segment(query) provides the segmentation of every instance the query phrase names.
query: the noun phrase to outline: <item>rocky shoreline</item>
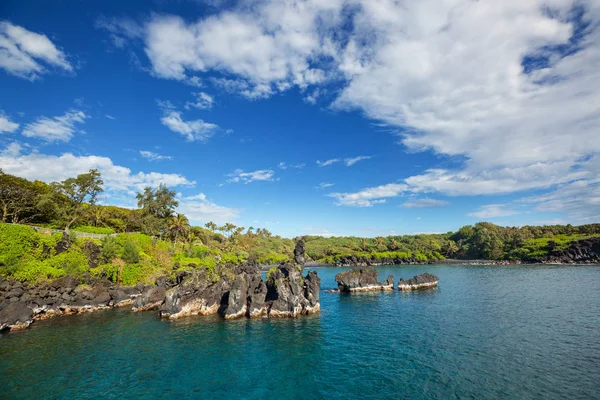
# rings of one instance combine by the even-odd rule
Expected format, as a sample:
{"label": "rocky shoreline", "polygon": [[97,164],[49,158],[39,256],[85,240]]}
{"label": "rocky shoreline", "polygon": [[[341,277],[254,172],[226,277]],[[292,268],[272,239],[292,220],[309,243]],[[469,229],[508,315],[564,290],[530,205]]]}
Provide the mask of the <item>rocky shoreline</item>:
{"label": "rocky shoreline", "polygon": [[192,272],[179,274],[172,279],[158,278],[154,285],[119,286],[105,279],[81,280],[71,277],[66,277],[50,282],[36,285],[0,277],[0,331],[26,329],[35,321],[59,316],[77,314],[130,306],[133,312],[156,310],[161,318],[176,319],[187,316],[220,314],[224,319],[267,317],[278,318],[312,314],[320,311],[320,278],[315,270],[302,275],[304,259],[304,243],[300,240],[296,244],[294,263],[280,265],[270,271],[265,282],[262,278],[259,265],[248,263],[227,269],[228,273],[217,276],[203,269],[196,269]]}

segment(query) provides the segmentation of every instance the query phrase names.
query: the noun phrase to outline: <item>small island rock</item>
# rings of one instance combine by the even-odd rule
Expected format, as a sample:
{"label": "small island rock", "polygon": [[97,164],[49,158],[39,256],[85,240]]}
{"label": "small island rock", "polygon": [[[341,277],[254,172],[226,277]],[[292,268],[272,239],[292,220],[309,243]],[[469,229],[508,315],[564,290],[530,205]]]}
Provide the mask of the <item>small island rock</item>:
{"label": "small island rock", "polygon": [[431,288],[437,286],[439,279],[436,275],[430,274],[426,272],[426,273],[416,276],[408,280],[400,279],[398,283],[398,290],[403,291],[407,291],[423,289]]}
{"label": "small island rock", "polygon": [[339,292],[346,292],[370,291],[387,290],[393,290],[394,283],[393,276],[389,275],[385,282],[378,282],[378,271],[372,266],[355,268],[342,272],[336,275],[335,279],[338,284]]}

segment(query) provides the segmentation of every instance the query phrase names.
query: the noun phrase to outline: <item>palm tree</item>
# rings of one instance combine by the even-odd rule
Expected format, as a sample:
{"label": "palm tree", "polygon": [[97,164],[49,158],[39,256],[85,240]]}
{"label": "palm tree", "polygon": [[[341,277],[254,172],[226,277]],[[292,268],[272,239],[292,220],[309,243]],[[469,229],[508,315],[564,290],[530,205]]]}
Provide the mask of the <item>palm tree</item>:
{"label": "palm tree", "polygon": [[384,241],[383,237],[379,237],[381,236],[375,238],[378,249],[379,251],[383,246]]}
{"label": "palm tree", "polygon": [[390,244],[391,251],[392,250],[396,251],[399,247],[399,244],[396,239],[391,239]]}
{"label": "palm tree", "polygon": [[99,206],[95,205],[93,209],[92,216],[93,222],[95,227],[97,227],[100,225],[105,225],[105,223],[103,222],[107,215],[106,211],[104,207]]}
{"label": "palm tree", "polygon": [[367,239],[363,238],[362,238],[360,242],[361,243],[361,247],[364,252],[366,252],[368,247],[368,243]]}
{"label": "palm tree", "polygon": [[217,229],[217,225],[213,222],[211,221],[207,223],[206,222],[205,226],[214,233]]}
{"label": "palm tree", "polygon": [[170,218],[168,228],[169,232],[174,236],[174,243],[176,247],[177,240],[180,236],[184,236],[190,227],[188,218],[183,214],[179,213],[175,216]]}

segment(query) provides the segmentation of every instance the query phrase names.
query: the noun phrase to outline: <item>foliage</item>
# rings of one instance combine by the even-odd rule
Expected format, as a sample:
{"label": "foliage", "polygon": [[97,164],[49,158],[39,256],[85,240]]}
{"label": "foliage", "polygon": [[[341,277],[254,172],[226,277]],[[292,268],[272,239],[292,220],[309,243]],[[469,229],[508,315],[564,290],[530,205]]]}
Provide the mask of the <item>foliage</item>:
{"label": "foliage", "polygon": [[58,195],[62,195],[69,200],[60,209],[66,220],[65,229],[68,229],[81,215],[85,203],[94,205],[99,194],[103,192],[101,175],[99,171],[95,169],[91,169],[88,173],[81,174],[74,178],[69,178],[59,183],[53,183],[52,185]]}
{"label": "foliage", "polygon": [[140,253],[138,248],[135,243],[131,240],[126,240],[124,243],[122,252],[121,257],[127,264],[137,264],[140,260]]}
{"label": "foliage", "polygon": [[113,234],[115,233],[114,229],[113,229],[109,227],[105,227],[83,226],[79,226],[72,229],[73,231],[86,233],[97,234]]}

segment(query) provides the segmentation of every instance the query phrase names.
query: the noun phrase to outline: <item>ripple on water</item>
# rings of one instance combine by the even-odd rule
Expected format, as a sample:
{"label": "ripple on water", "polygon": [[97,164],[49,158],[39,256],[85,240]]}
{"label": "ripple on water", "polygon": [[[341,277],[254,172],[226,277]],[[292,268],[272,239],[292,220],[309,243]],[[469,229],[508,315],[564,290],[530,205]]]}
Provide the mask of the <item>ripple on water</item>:
{"label": "ripple on water", "polygon": [[[134,314],[121,310],[61,318],[37,323],[28,331],[0,336],[0,385],[3,398],[34,399],[108,398],[129,399],[178,398],[304,399],[309,398],[345,399],[350,398],[378,399],[391,397],[439,399],[455,398],[597,398],[600,379],[600,266],[518,266],[496,267],[412,266],[408,267],[380,267],[380,276],[410,277],[428,271],[440,276],[439,288],[422,292],[380,292],[345,294],[321,292],[322,314],[305,318],[224,321],[217,317],[189,318],[171,322],[158,320],[153,312]],[[320,268],[323,289],[335,286],[334,277],[340,268]],[[578,282],[577,288],[567,287],[564,282]]]}

